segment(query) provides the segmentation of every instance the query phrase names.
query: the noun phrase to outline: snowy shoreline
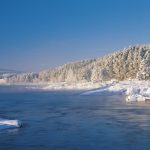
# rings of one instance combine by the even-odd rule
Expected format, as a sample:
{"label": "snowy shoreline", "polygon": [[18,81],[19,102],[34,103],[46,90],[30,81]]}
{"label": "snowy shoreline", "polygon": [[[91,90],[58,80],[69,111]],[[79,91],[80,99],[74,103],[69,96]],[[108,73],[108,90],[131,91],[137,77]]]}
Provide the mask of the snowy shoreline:
{"label": "snowy shoreline", "polygon": [[150,81],[145,81],[133,80],[129,80],[127,81],[123,81],[108,83],[104,86],[99,87],[98,89],[85,92],[81,95],[118,95],[122,94],[126,96],[126,102],[145,102],[150,100]]}
{"label": "snowy shoreline", "polygon": [[107,82],[99,83],[89,82],[71,83],[62,82],[60,83],[18,83],[12,83],[14,84],[8,83],[3,83],[5,82],[0,83],[1,86],[5,85],[7,86],[11,86],[16,85],[23,86],[28,89],[42,90],[46,91],[53,90],[86,90],[85,92],[80,95],[120,95],[122,94],[126,96],[126,101],[129,102],[137,101],[144,102],[145,100],[149,101],[150,97],[150,81],[141,81],[134,79],[135,80],[130,80],[122,81],[112,80]]}

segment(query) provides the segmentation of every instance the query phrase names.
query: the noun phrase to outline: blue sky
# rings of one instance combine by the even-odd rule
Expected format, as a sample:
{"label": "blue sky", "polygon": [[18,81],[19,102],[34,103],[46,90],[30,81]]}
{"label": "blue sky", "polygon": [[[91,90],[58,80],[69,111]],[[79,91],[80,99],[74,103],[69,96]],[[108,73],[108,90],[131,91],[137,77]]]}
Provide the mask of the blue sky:
{"label": "blue sky", "polygon": [[82,59],[96,58],[112,52],[121,48],[128,47],[129,45],[142,44],[146,44],[150,43],[150,0],[0,0],[0,68],[5,69],[11,69],[27,71],[37,71],[56,66],[69,62],[76,61]]}

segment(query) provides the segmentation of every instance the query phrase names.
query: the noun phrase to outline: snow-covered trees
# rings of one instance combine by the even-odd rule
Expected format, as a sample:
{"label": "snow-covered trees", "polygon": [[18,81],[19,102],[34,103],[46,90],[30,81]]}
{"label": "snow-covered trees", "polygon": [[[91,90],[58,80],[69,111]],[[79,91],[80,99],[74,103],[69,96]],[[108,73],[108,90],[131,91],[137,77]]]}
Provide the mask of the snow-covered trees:
{"label": "snow-covered trees", "polygon": [[149,80],[150,78],[150,51],[146,51],[144,55],[143,54],[143,58],[140,64],[139,70],[137,74],[137,78],[141,80]]}
{"label": "snow-covered trees", "polygon": [[25,82],[25,83],[37,81],[38,75],[37,73],[24,73],[22,74],[18,74],[11,76],[13,77],[8,77],[6,81],[11,83],[15,83],[20,82],[21,83]]}
{"label": "snow-covered trees", "polygon": [[47,82],[54,82],[80,82],[85,81],[100,82],[107,81],[113,79],[122,80],[138,78],[139,79],[145,79],[149,80],[150,78],[150,46],[148,45],[143,45],[139,46],[135,46],[124,49],[121,51],[116,52],[110,55],[105,56],[101,58],[89,60],[84,60],[77,62],[73,63],[69,63],[59,67],[47,70],[37,73],[26,73],[12,76],[7,78],[8,83],[9,82]]}

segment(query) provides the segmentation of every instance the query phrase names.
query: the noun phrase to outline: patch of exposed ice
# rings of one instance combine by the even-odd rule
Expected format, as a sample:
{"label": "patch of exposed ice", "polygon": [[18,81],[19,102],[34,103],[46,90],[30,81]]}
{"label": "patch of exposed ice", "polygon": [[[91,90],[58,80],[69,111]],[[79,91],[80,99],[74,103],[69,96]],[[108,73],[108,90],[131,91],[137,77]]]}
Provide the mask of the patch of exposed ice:
{"label": "patch of exposed ice", "polygon": [[6,129],[13,128],[17,128],[22,126],[22,123],[18,120],[12,120],[4,119],[0,119],[0,129]]}

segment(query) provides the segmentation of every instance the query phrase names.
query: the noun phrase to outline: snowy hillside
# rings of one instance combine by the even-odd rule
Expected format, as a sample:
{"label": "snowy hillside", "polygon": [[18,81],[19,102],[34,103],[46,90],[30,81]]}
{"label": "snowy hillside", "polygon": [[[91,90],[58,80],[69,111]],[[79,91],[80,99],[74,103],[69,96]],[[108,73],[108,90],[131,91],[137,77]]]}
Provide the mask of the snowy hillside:
{"label": "snowy hillside", "polygon": [[113,79],[120,81],[125,80],[131,79],[148,80],[150,79],[150,45],[142,45],[138,46],[135,46],[129,47],[111,54],[97,59],[87,60],[83,60],[78,62],[66,64],[62,66],[55,68],[54,68],[37,73],[30,73],[16,74],[7,78],[7,82],[10,83],[58,83],[62,82],[69,83],[73,83],[88,82],[99,83],[112,80]]}

